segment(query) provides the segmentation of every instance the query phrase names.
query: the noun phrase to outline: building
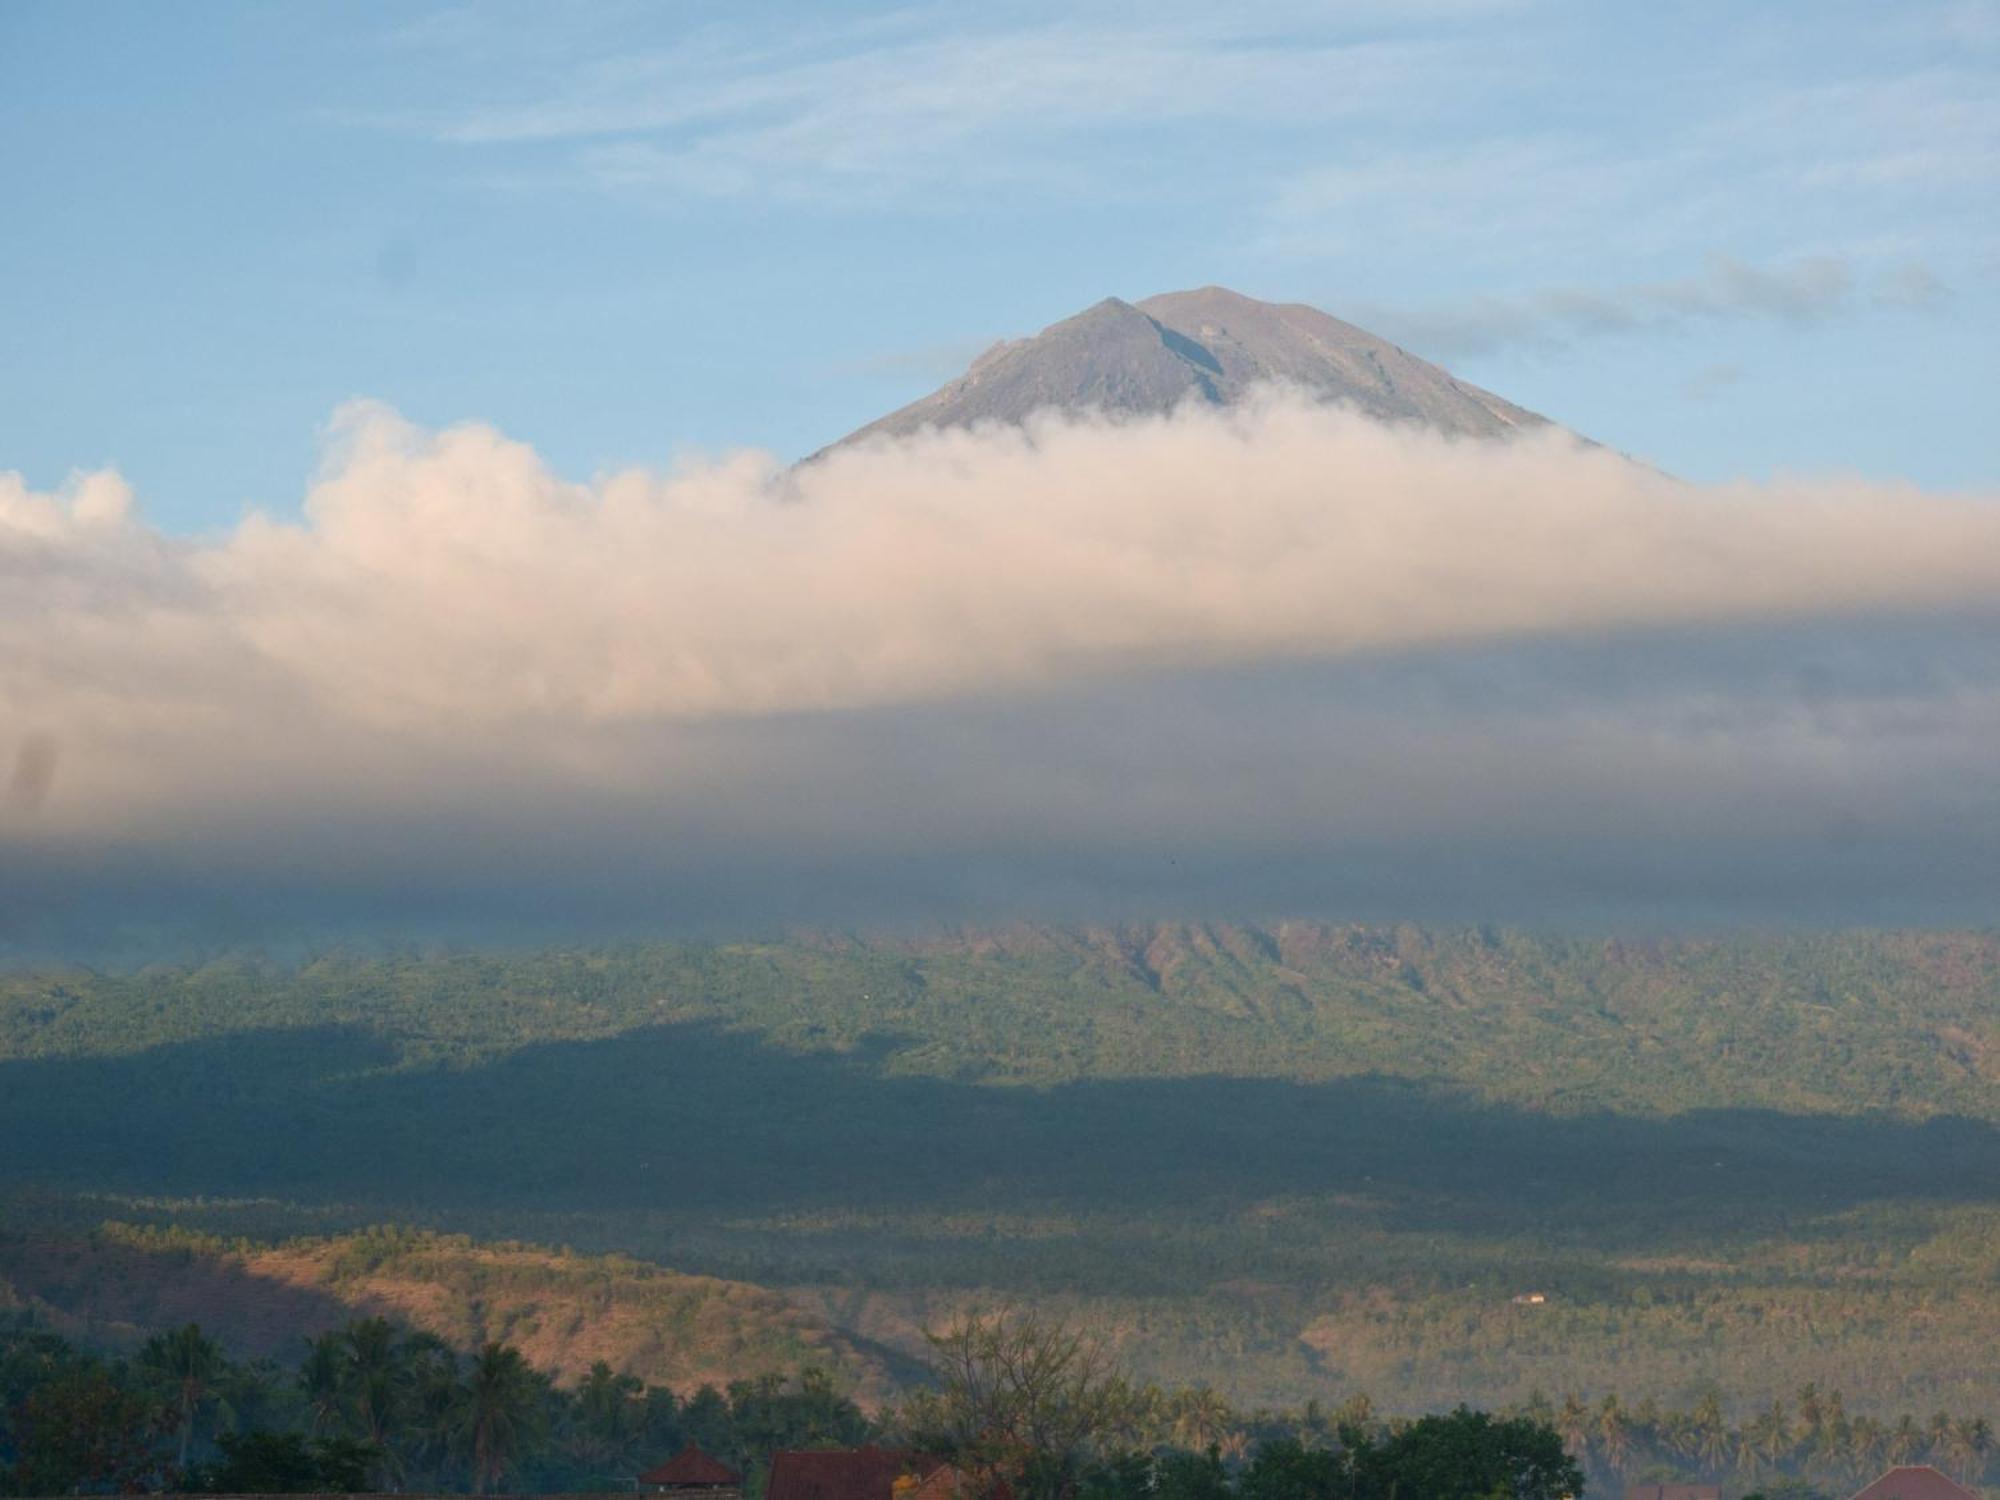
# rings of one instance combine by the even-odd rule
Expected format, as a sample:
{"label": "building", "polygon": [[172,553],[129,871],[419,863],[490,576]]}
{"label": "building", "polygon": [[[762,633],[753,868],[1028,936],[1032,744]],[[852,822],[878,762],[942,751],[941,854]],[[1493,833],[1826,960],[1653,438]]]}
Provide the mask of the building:
{"label": "building", "polygon": [[1905,1465],[1892,1468],[1857,1493],[1852,1500],[1981,1500],[1976,1492],[1956,1482],[1934,1467],[1927,1465]]}
{"label": "building", "polygon": [[870,1447],[842,1450],[786,1450],[773,1453],[764,1500],[896,1500],[896,1481],[909,1477],[923,1479],[944,1465],[941,1457],[911,1450]]}
{"label": "building", "polygon": [[1013,1500],[1013,1490],[1004,1479],[989,1473],[984,1477],[948,1462],[940,1464],[921,1477],[911,1475],[897,1481],[895,1500]]}
{"label": "building", "polygon": [[1626,1500],[1721,1500],[1721,1488],[1718,1484],[1695,1483],[1667,1483],[1629,1486],[1625,1492]]}
{"label": "building", "polygon": [[741,1500],[743,1476],[690,1444],[670,1460],[637,1476],[634,1487],[641,1492],[673,1496],[677,1500]]}

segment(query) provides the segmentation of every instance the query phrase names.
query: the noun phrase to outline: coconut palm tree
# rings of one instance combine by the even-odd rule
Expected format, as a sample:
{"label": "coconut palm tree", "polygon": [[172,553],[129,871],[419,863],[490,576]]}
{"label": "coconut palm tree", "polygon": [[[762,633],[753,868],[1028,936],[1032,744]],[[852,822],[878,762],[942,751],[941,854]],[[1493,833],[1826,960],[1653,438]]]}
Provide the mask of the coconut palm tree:
{"label": "coconut palm tree", "polygon": [[1990,1427],[1984,1418],[1966,1418],[1953,1422],[1946,1444],[1946,1451],[1951,1462],[1951,1471],[1962,1483],[1970,1483],[1975,1474],[1984,1468],[1986,1455],[1993,1441]]}
{"label": "coconut palm tree", "polygon": [[308,1341],[307,1353],[299,1369],[299,1385],[311,1415],[311,1429],[314,1436],[330,1436],[339,1429],[344,1399],[346,1358],[344,1345],[340,1334],[330,1331]]}
{"label": "coconut palm tree", "polygon": [[187,1469],[197,1416],[226,1365],[220,1347],[193,1322],[180,1328],[153,1336],[141,1349],[138,1363],[163,1381],[169,1387],[169,1404],[179,1426],[178,1468]]}
{"label": "coconut palm tree", "polygon": [[1556,1414],[1555,1425],[1567,1451],[1580,1465],[1587,1464],[1593,1423],[1590,1411],[1576,1394],[1567,1392]]}
{"label": "coconut palm tree", "polygon": [[1366,1430],[1372,1427],[1377,1419],[1372,1399],[1366,1392],[1357,1392],[1344,1400],[1334,1411],[1333,1419],[1336,1429],[1343,1427],[1353,1427]]}
{"label": "coconut palm tree", "polygon": [[422,1332],[409,1335],[402,1345],[404,1368],[399,1403],[399,1427],[406,1435],[404,1449],[395,1456],[394,1467],[405,1478],[417,1467],[440,1481],[450,1461],[460,1389],[458,1356],[437,1336]]}
{"label": "coconut palm tree", "polygon": [[1842,1471],[1849,1480],[1860,1482],[1870,1478],[1883,1467],[1882,1460],[1889,1435],[1882,1423],[1871,1417],[1861,1416],[1848,1421],[1842,1455]]}
{"label": "coconut palm tree", "polygon": [[1710,1473],[1719,1473],[1726,1465],[1732,1452],[1732,1436],[1717,1393],[1711,1389],[1690,1415],[1690,1430],[1695,1454]]}
{"label": "coconut palm tree", "polygon": [[1797,1390],[1798,1442],[1810,1452],[1819,1445],[1825,1427],[1826,1405],[1815,1382],[1806,1382]]}
{"label": "coconut palm tree", "polygon": [[386,1449],[397,1421],[409,1368],[404,1346],[394,1325],[379,1316],[352,1321],[341,1333],[345,1357],[341,1383],[348,1411],[360,1436]]}
{"label": "coconut palm tree", "polygon": [[1745,1426],[1742,1436],[1742,1456],[1738,1461],[1748,1468],[1779,1465],[1793,1450],[1795,1442],[1787,1413],[1782,1401],[1774,1400],[1770,1406]]}
{"label": "coconut palm tree", "polygon": [[1173,1426],[1174,1442],[1198,1454],[1219,1443],[1232,1424],[1234,1414],[1227,1400],[1210,1386],[1202,1384],[1181,1391],[1177,1400]]}
{"label": "coconut palm tree", "polygon": [[458,1433],[470,1461],[475,1494],[485,1494],[505,1473],[541,1427],[543,1383],[516,1349],[491,1341],[481,1348],[467,1371],[458,1418]]}
{"label": "coconut palm tree", "polygon": [[596,1361],[576,1387],[573,1395],[570,1447],[577,1458],[594,1470],[606,1470],[624,1450],[637,1424],[643,1385],[636,1377],[616,1372],[606,1361]]}
{"label": "coconut palm tree", "polygon": [[1925,1447],[1925,1433],[1912,1414],[1904,1413],[1888,1432],[1883,1443],[1882,1456],[1891,1467],[1910,1463]]}
{"label": "coconut palm tree", "polygon": [[1629,1416],[1614,1393],[1606,1396],[1596,1416],[1596,1435],[1607,1467],[1615,1474],[1622,1474],[1630,1457],[1632,1445],[1632,1430]]}
{"label": "coconut palm tree", "polygon": [[1941,1409],[1933,1413],[1925,1430],[1927,1456],[1940,1467],[1950,1467],[1950,1449],[1954,1424],[1950,1414]]}

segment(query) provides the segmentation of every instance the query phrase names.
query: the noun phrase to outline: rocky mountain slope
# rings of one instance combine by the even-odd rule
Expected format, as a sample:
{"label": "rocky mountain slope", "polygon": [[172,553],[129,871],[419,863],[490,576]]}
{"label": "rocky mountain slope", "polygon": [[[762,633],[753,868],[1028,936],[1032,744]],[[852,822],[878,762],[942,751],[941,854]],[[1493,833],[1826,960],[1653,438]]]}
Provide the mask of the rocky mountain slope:
{"label": "rocky mountain slope", "polygon": [[1265,303],[1217,286],[1154,296],[1134,305],[1112,297],[1029,338],[999,344],[978,358],[961,378],[851,434],[844,442],[989,422],[1019,423],[1041,409],[1159,415],[1189,400],[1226,406],[1264,383],[1288,384],[1385,420],[1418,422],[1455,435],[1492,438],[1547,420],[1464,381],[1379,337],[1306,305]]}

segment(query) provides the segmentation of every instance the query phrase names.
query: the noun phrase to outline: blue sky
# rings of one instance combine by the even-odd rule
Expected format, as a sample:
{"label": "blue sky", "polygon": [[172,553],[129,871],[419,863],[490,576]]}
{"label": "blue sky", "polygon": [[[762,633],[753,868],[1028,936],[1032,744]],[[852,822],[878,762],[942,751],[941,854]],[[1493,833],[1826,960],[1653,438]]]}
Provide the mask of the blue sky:
{"label": "blue sky", "polygon": [[147,6],[13,2],[0,9],[0,279],[0,464],[49,489],[72,469],[117,465],[152,522],[172,530],[220,529],[253,505],[288,513],[305,490],[328,415],[351,396],[377,397],[423,425],[491,421],[574,477],[746,444],[799,454],[932,387],[993,338],[1028,332],[1100,298],[1217,282],[1266,298],[1308,301],[1368,325],[1586,433],[1696,478],[1847,468],[1939,486],[1990,487],[2000,476],[1995,390],[2000,311],[2000,8],[1990,4],[1178,4],[882,6],[844,4]]}

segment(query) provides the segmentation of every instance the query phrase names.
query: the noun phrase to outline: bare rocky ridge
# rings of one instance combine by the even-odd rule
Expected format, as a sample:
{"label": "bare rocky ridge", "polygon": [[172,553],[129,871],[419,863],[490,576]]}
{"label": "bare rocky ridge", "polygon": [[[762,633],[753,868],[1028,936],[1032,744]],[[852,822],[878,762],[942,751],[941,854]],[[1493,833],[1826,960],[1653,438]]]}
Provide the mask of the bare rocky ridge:
{"label": "bare rocky ridge", "polygon": [[1386,420],[1418,422],[1454,435],[1493,437],[1548,420],[1464,381],[1373,334],[1303,304],[1268,304],[1216,286],[1150,297],[1134,305],[1112,297],[1029,338],[995,345],[947,386],[852,433],[844,442],[988,422],[1019,423],[1041,409],[1160,415],[1189,400],[1226,406],[1264,382],[1286,383]]}

